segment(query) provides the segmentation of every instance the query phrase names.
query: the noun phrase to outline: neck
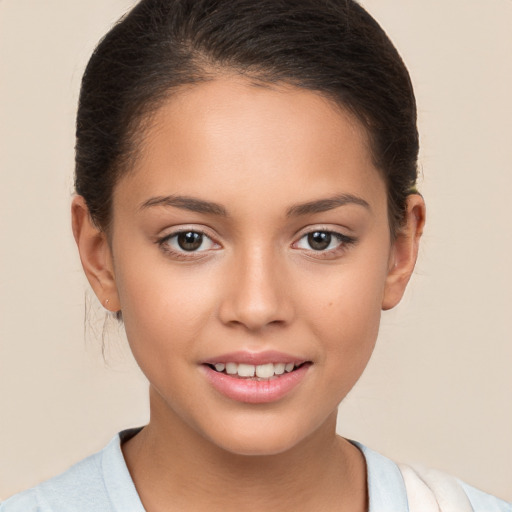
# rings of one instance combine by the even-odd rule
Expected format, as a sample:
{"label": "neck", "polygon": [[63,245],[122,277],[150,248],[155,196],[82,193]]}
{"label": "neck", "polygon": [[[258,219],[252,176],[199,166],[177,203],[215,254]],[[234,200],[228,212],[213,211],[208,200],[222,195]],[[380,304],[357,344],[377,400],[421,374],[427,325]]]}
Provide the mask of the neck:
{"label": "neck", "polygon": [[367,510],[366,499],[366,470],[363,456],[353,445],[336,435],[336,411],[314,433],[289,450],[275,455],[239,455],[225,450],[204,438],[174,415],[162,414],[152,399],[151,419],[148,425],[135,437],[123,445],[123,451],[130,472],[145,508],[149,512],[168,510],[168,504],[173,503],[177,509],[221,511],[242,510],[246,511],[275,510],[282,507],[297,511],[316,510],[342,510],[361,511]]}

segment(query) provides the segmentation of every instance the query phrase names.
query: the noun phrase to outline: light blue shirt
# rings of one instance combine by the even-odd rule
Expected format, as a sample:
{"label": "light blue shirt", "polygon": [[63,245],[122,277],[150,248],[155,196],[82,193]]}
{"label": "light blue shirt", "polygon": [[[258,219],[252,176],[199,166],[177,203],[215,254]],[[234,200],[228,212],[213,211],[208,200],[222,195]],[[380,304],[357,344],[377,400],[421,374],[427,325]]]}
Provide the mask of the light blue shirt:
{"label": "light blue shirt", "polygon": [[[78,463],[62,474],[26,491],[12,497],[0,505],[0,512],[145,512],[125,462],[121,449],[121,442],[133,435],[140,429],[133,429],[117,434],[104,449]],[[400,470],[394,462],[358,443],[354,443],[362,452],[366,460],[368,484],[369,512],[409,512],[406,489]],[[512,512],[512,505],[494,497],[461,483],[475,512]]]}

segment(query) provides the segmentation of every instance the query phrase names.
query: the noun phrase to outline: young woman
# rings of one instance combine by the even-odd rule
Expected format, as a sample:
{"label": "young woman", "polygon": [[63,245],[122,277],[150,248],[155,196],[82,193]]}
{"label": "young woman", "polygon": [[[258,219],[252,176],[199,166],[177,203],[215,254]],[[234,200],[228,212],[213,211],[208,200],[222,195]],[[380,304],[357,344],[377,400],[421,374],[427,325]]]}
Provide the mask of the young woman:
{"label": "young woman", "polygon": [[382,311],[399,303],[414,267],[425,218],[425,203],[415,189],[418,142],[415,101],[408,73],[391,42],[373,19],[355,1],[334,0],[143,0],[99,43],[83,78],[77,122],[76,193],[72,206],[73,230],[86,276],[100,302],[123,321],[134,356],[149,381],[151,417],[148,426],[120,433],[103,451],[79,463],[64,474],[4,502],[0,511],[120,510],[129,511],[294,509],[301,511],[512,510],[508,504],[444,475],[399,466],[365,447],[336,435],[336,408],[357,381],[373,351]]}

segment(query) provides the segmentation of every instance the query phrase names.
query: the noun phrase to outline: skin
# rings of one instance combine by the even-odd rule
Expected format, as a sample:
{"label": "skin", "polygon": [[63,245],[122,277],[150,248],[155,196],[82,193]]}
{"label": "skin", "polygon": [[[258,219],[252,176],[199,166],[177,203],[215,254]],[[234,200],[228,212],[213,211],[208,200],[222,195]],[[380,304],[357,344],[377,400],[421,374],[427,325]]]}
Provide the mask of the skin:
{"label": "skin", "polygon": [[[171,502],[179,510],[274,510],[283,507],[299,510],[367,510],[365,463],[360,451],[335,433],[337,406],[359,378],[371,355],[377,336],[381,311],[397,305],[414,268],[425,212],[422,197],[409,196],[406,223],[395,238],[390,237],[385,184],[371,158],[364,130],[354,118],[317,93],[288,86],[256,86],[239,78],[227,76],[181,90],[160,107],[146,131],[134,168],[119,181],[114,193],[112,226],[108,236],[91,222],[83,197],[73,201],[73,228],[86,274],[100,301],[112,311],[121,310],[133,354],[150,382],[151,423],[123,447],[124,456],[144,505],[149,512],[168,510]],[[268,404],[248,404],[228,399],[215,390],[205,378],[201,361],[238,350],[253,352],[276,349],[312,362],[302,382],[282,399]],[[180,228],[208,234],[199,251],[182,252],[172,235]],[[159,199],[177,195],[215,203],[226,212],[199,212]],[[306,235],[312,231],[335,232],[351,239],[351,243],[334,240],[326,251],[312,250]],[[319,211],[297,206],[338,197],[350,197],[352,201]]]}

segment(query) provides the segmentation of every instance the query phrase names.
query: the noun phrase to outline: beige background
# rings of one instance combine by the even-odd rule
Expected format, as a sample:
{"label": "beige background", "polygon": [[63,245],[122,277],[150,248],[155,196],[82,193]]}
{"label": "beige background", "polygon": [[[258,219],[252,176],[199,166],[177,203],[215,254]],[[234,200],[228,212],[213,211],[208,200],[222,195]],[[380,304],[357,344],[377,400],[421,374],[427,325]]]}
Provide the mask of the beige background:
{"label": "beige background", "polygon": [[[512,0],[368,0],[364,2],[397,44],[413,76],[419,104],[422,145],[421,164],[424,174],[420,184],[429,206],[428,225],[416,274],[404,301],[398,309],[384,316],[379,345],[369,368],[340,410],[340,431],[399,461],[419,462],[451,472],[477,486],[512,500],[512,326],[512,235],[510,206],[512,190]],[[74,114],[80,76],[93,46],[114,20],[133,3],[128,0],[0,0],[0,499],[67,468],[73,462],[102,447],[119,429],[142,424],[147,418],[146,386],[115,328],[105,335],[107,365],[102,359],[101,338],[103,313],[85,286],[69,227],[69,204],[72,188]],[[90,300],[90,309],[84,335],[84,303]]]}

